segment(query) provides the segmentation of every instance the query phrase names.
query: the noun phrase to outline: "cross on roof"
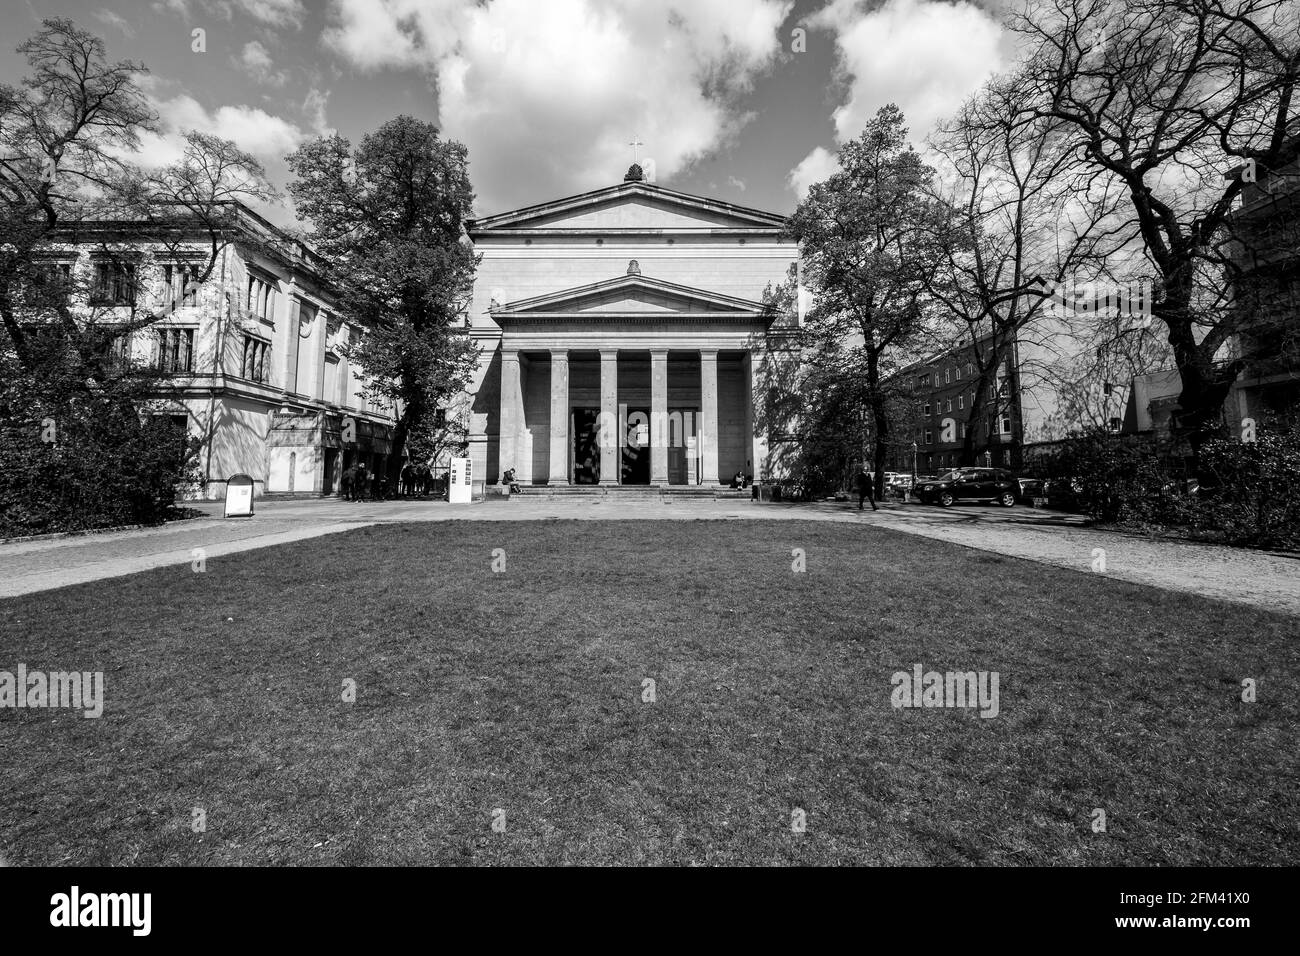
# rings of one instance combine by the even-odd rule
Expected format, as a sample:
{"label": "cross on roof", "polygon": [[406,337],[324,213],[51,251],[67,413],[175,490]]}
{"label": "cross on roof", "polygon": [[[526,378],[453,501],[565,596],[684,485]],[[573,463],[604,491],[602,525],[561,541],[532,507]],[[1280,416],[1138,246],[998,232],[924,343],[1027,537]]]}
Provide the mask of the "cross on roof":
{"label": "cross on roof", "polygon": [[634,139],[628,144],[634,148],[634,162],[639,163],[639,147],[645,144],[640,141],[638,137],[634,133]]}

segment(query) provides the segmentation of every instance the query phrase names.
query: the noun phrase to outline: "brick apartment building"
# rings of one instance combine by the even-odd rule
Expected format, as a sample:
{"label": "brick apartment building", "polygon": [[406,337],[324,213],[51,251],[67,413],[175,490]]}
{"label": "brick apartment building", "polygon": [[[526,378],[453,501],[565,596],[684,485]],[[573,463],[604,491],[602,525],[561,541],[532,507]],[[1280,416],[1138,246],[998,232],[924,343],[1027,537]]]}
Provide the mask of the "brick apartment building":
{"label": "brick apartment building", "polygon": [[1003,346],[995,364],[990,342],[982,342],[985,365],[993,367],[977,421],[972,420],[980,379],[973,346],[936,353],[901,369],[896,375],[910,408],[897,429],[895,443],[887,459],[889,470],[911,472],[914,461],[917,474],[933,474],[963,464],[961,458],[968,431],[973,431],[972,445],[976,464],[1021,468],[1025,430],[1021,401],[1019,350],[1015,342]]}

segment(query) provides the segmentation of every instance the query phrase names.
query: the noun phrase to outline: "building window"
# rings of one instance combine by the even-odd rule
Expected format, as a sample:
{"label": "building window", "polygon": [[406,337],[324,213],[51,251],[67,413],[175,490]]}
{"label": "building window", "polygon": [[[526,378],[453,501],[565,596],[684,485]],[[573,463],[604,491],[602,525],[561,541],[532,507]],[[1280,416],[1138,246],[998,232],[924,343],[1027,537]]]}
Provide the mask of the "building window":
{"label": "building window", "polygon": [[260,339],[245,335],[244,342],[242,368],[241,374],[243,378],[264,384],[267,380],[267,359],[269,352],[269,343]]}
{"label": "building window", "polygon": [[170,308],[191,307],[196,306],[198,286],[197,280],[198,270],[196,266],[186,263],[164,264],[165,301]]}
{"label": "building window", "polygon": [[128,364],[131,357],[131,336],[129,332],[122,335],[114,336],[109,347],[109,354],[113,361],[122,365]]}
{"label": "building window", "polygon": [[170,374],[180,374],[192,372],[194,330],[181,328],[165,328],[158,331],[159,349],[156,367],[159,371]]}
{"label": "building window", "polygon": [[923,404],[922,409],[922,414],[928,417],[931,413],[931,405],[928,401]]}
{"label": "building window", "polygon": [[1001,426],[1001,434],[1008,435],[1012,433],[1012,425],[1010,417],[1002,415],[1000,424]]}
{"label": "building window", "polygon": [[958,400],[958,409],[960,410],[964,409],[964,394],[959,394],[957,398]]}
{"label": "building window", "polygon": [[956,366],[954,370],[954,376],[956,380],[960,380],[962,376],[962,370],[960,366]]}
{"label": "building window", "polygon": [[920,376],[917,381],[917,387],[921,389],[928,388],[929,380],[928,376]]}
{"label": "building window", "polygon": [[944,377],[945,381],[945,384],[950,384],[951,380],[951,369],[945,369]]}
{"label": "building window", "polygon": [[945,412],[952,412],[952,401],[951,396],[945,400]]}
{"label": "building window", "polygon": [[1121,428],[1121,419],[1117,417],[1111,417],[1109,420],[1109,428],[1111,432],[1118,433]]}
{"label": "building window", "polygon": [[973,408],[976,401],[976,391],[972,389],[970,394],[971,396],[970,401]]}
{"label": "building window", "polygon": [[1000,385],[998,392],[999,395],[1005,397],[1009,395],[1009,380],[1003,380]]}
{"label": "building window", "polygon": [[938,388],[939,384],[939,376],[936,370],[934,374],[933,379],[934,387]]}
{"label": "building window", "polygon": [[44,293],[45,300],[62,304],[67,304],[72,287],[72,262],[46,262],[39,265],[37,269],[45,286]]}
{"label": "building window", "polygon": [[924,441],[923,443],[927,445],[932,444],[933,432],[929,429],[924,430]]}
{"label": "building window", "polygon": [[247,311],[264,320],[270,320],[273,314],[274,298],[274,288],[270,281],[250,273],[248,280],[248,286],[245,306]]}
{"label": "building window", "polygon": [[135,302],[135,284],[136,272],[134,264],[107,262],[97,262],[94,266],[94,280],[91,299],[93,305],[108,306],[133,306]]}
{"label": "building window", "polygon": [[959,430],[958,437],[963,440],[966,436],[966,423],[962,421],[959,425]]}

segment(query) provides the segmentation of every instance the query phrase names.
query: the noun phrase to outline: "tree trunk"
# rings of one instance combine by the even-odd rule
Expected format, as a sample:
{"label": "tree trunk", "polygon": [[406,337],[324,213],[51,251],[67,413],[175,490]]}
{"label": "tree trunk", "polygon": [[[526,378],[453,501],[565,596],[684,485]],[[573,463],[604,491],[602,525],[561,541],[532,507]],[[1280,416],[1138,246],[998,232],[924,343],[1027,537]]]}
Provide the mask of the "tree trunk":
{"label": "tree trunk", "polygon": [[879,374],[879,354],[874,350],[868,350],[867,391],[872,410],[874,429],[872,482],[874,487],[876,500],[884,500],[884,469],[891,431],[888,413],[880,387]]}

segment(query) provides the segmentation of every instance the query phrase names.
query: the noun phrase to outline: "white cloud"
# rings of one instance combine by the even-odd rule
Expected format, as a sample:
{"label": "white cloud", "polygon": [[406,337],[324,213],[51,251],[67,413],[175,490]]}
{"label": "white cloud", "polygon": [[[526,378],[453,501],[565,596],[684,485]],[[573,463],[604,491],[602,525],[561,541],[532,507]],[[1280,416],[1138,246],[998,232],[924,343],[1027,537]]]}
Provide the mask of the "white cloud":
{"label": "white cloud", "polygon": [[153,103],[160,116],[160,133],[143,135],[138,161],[150,167],[166,165],[180,158],[184,148],[183,132],[195,130],[227,139],[265,163],[276,164],[308,137],[298,126],[258,108],[244,105],[220,107],[210,112],[189,94],[181,94],[170,99]]}
{"label": "white cloud", "polygon": [[272,26],[287,26],[300,27],[305,8],[300,0],[233,0],[236,7],[259,21]]}
{"label": "white cloud", "polygon": [[734,176],[728,176],[728,184],[741,191],[745,191],[746,187],[745,181]]}
{"label": "white cloud", "polygon": [[879,108],[893,101],[903,110],[914,141],[923,139],[939,120],[953,113],[1002,63],[999,49],[1003,30],[994,18],[969,2],[946,3],[929,0],[893,0],[863,16],[851,0],[836,0],[813,19],[815,25],[834,28],[840,68],[850,82],[848,100],[832,114],[839,143],[856,137]]}
{"label": "white cloud", "polygon": [[265,47],[259,41],[249,41],[243,48],[240,57],[234,62],[257,82],[272,86],[283,86],[289,77],[285,71],[274,70],[274,61]]}
{"label": "white cloud", "polygon": [[276,27],[300,27],[305,10],[302,0],[155,0],[153,8],[160,12],[169,10],[182,16],[194,16],[191,6],[207,15],[220,17],[228,21],[233,19],[236,13],[245,14],[262,23]]}
{"label": "white cloud", "polygon": [[[725,144],[750,117],[736,112],[733,99],[780,53],[776,30],[790,9],[790,0],[679,0],[661,5],[628,0],[496,0],[480,6],[451,0],[333,0],[331,24],[322,40],[361,70],[422,66],[436,79],[443,133],[467,144],[475,182],[494,191],[479,198],[481,213],[546,195],[560,195],[618,182],[633,158],[628,144],[635,132],[646,144],[643,154],[661,182]],[[520,173],[520,153],[529,157],[528,168]]]}
{"label": "white cloud", "polygon": [[[891,0],[865,14],[855,0],[835,0],[810,20],[811,27],[834,30],[839,70],[848,90],[846,101],[832,113],[837,144],[856,138],[879,108],[891,102],[902,108],[912,142],[918,145],[940,120],[950,116],[992,74],[1002,67],[1003,31],[993,15],[964,0],[952,3],[929,0]],[[789,175],[789,186],[802,198],[809,184],[825,178],[838,167],[831,152],[818,146]]]}
{"label": "white cloud", "polygon": [[812,184],[826,179],[840,168],[835,154],[823,147],[817,146],[788,174],[787,183],[796,196],[801,202]]}
{"label": "white cloud", "polygon": [[131,38],[135,36],[135,30],[125,18],[118,14],[104,7],[92,14],[97,20],[122,32],[126,37]]}
{"label": "white cloud", "polygon": [[313,86],[308,92],[301,107],[303,113],[309,117],[313,133],[318,136],[328,135],[334,132],[333,127],[329,126],[326,116],[326,109],[329,97],[329,91],[323,91]]}

